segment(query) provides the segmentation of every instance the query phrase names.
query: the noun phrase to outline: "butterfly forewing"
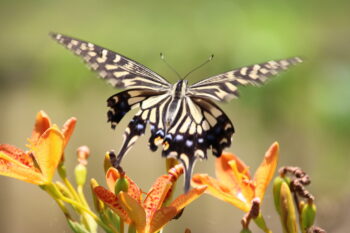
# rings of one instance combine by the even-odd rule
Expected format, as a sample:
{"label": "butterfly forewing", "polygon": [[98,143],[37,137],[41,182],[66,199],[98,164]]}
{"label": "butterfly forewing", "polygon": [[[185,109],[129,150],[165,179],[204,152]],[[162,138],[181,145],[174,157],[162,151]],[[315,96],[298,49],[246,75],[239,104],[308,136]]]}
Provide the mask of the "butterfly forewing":
{"label": "butterfly forewing", "polygon": [[99,76],[115,87],[122,88],[134,88],[151,89],[156,91],[160,91],[168,89],[170,85],[166,80],[156,73],[144,66],[122,55],[89,42],[66,36],[61,34],[51,33],[52,37],[67,48],[72,51],[77,55],[83,58],[90,68],[98,72]]}
{"label": "butterfly forewing", "polygon": [[233,98],[238,97],[238,85],[247,85],[249,84],[258,85],[262,84],[271,76],[278,74],[280,71],[285,70],[292,65],[302,62],[302,61],[298,56],[293,58],[278,60],[274,61],[274,60],[268,62],[244,67],[221,74],[208,78],[192,85],[189,89],[189,95],[196,97],[208,98],[217,101],[227,101]]}

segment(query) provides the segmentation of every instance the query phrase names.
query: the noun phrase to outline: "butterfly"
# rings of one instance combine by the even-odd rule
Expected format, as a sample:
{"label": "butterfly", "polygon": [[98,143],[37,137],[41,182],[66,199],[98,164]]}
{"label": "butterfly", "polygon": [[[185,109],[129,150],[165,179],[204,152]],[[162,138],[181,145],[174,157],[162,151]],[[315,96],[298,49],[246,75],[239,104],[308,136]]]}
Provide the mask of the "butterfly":
{"label": "butterfly", "polygon": [[238,97],[238,86],[251,84],[256,85],[262,84],[270,77],[302,61],[298,56],[286,59],[269,61],[264,63],[247,66],[210,77],[191,85],[185,79],[181,79],[174,84],[169,83],[166,79],[143,65],[120,54],[86,41],[51,32],[51,37],[83,59],[91,69],[97,72],[99,76],[114,87],[127,89],[108,98],[107,103],[109,108],[107,116],[113,130],[130,109],[138,108],[139,110],[130,122],[124,132],[124,140],[115,162],[116,166],[119,166],[123,157],[130,149],[141,135],[145,133],[146,127],[149,123],[151,134],[149,141],[149,147],[152,151],[156,151],[158,146],[162,145],[162,156],[168,158],[175,158],[183,164],[185,176],[184,188],[186,193],[190,188],[190,182],[193,168],[197,159],[207,159],[207,150],[211,150],[213,155],[219,158],[224,148],[231,146],[231,139],[234,132],[234,126],[228,117],[215,102],[225,102]]}

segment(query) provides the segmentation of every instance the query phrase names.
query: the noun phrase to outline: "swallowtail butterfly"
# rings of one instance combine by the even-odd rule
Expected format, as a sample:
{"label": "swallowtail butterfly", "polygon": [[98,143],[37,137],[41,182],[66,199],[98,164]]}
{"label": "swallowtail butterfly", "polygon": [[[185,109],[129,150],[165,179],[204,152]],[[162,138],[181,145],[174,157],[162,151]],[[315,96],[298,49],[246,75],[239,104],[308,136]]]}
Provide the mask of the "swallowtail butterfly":
{"label": "swallowtail butterfly", "polygon": [[263,84],[269,77],[302,61],[299,57],[270,61],[240,68],[207,78],[190,86],[187,80],[182,79],[174,84],[170,84],[167,80],[148,68],[120,54],[88,42],[60,34],[52,33],[53,38],[80,57],[105,80],[114,87],[127,89],[108,98],[107,103],[109,108],[107,116],[113,130],[130,109],[139,108],[139,110],[128,125],[124,133],[124,142],[117,156],[117,165],[119,165],[123,157],[133,145],[139,137],[145,133],[146,125],[150,125],[151,135],[149,139],[149,146],[152,151],[156,151],[158,146],[162,144],[162,157],[176,157],[185,167],[185,192],[189,191],[192,171],[196,158],[207,159],[207,150],[211,149],[214,156],[219,157],[224,148],[231,146],[231,137],[234,132],[233,124],[227,116],[215,103],[229,100],[238,96],[238,86],[251,84],[256,85]]}

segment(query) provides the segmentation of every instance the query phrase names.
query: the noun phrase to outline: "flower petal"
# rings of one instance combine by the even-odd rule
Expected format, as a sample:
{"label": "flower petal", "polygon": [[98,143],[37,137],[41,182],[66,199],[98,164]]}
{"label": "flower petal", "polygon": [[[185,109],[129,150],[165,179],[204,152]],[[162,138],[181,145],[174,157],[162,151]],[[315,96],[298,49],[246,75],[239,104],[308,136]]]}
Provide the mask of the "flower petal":
{"label": "flower petal", "polygon": [[148,233],[158,232],[161,228],[175,217],[178,212],[176,208],[171,206],[167,207],[164,207],[156,211],[149,225]]}
{"label": "flower petal", "polygon": [[207,193],[221,200],[229,203],[244,211],[244,212],[248,212],[250,208],[250,203],[245,200],[244,197],[241,197],[242,193],[238,192],[234,194],[231,192],[235,191],[230,189],[224,186],[224,184],[205,174],[195,174],[192,179],[192,186],[195,187],[206,185],[208,187],[206,191],[206,193]]}
{"label": "flower petal", "polygon": [[207,186],[203,185],[205,186],[199,186],[194,188],[188,192],[177,197],[170,205],[171,206],[176,208],[178,212],[195,200],[201,195],[203,194],[203,193],[207,188]]}
{"label": "flower petal", "polygon": [[265,154],[265,156],[263,162],[261,163],[254,176],[255,190],[255,197],[259,197],[262,202],[263,198],[267,187],[273,176],[274,175],[278,160],[279,154],[279,144],[275,141],[270,147]]}
{"label": "flower petal", "polygon": [[37,113],[35,123],[34,129],[33,129],[31,138],[30,139],[30,143],[34,145],[38,140],[41,135],[51,126],[51,122],[49,116],[43,111],[41,111]]}
{"label": "flower petal", "polygon": [[[113,167],[111,167],[107,170],[106,175],[106,180],[109,190],[114,193],[115,188],[115,184],[117,180],[120,176],[118,170]],[[133,198],[139,202],[141,202],[141,196],[142,192],[141,191],[137,185],[132,179],[125,175],[126,179],[127,179],[129,184],[128,191],[127,193]]]}
{"label": "flower petal", "polygon": [[47,182],[51,182],[52,178],[60,160],[63,153],[64,138],[60,131],[59,131],[55,125],[43,133],[39,139],[36,145],[32,148],[34,156],[39,167],[41,171]]}
{"label": "flower petal", "polygon": [[132,222],[137,230],[138,233],[143,233],[145,232],[146,224],[146,214],[144,210],[140,204],[128,194],[123,192],[119,192],[121,193],[119,194],[123,208],[125,209]]}
{"label": "flower petal", "polygon": [[229,165],[230,161],[236,161],[236,165],[238,172],[243,174],[244,175],[249,179],[250,179],[249,168],[238,157],[233,154],[228,153],[224,152],[220,157],[216,159],[216,164],[215,170],[217,179],[231,189],[235,189],[240,181],[233,173],[232,168],[230,164]]}
{"label": "flower petal", "polygon": [[0,151],[0,175],[2,175],[10,177],[21,180],[26,182],[35,184],[39,185],[44,184],[45,179],[44,178],[41,173],[38,172],[34,169],[24,164],[12,157],[2,151]]}
{"label": "flower petal", "polygon": [[231,190],[231,194],[237,197],[246,203],[249,203],[253,200],[255,187],[249,176],[247,176],[246,170],[244,170],[240,169],[240,166],[236,159],[235,159],[228,162],[231,167],[233,176],[236,177],[237,183],[235,187]]}
{"label": "flower petal", "polygon": [[163,175],[156,180],[149,191],[144,201],[144,207],[147,213],[147,217],[153,218],[152,217],[156,210],[158,210],[162,205],[165,199],[173,184],[172,179],[172,177],[168,175]]}
{"label": "flower petal", "polygon": [[65,148],[74,130],[77,120],[75,117],[71,117],[71,118],[67,120],[64,124],[62,129],[62,133],[64,137],[65,141],[64,139],[64,146]]}
{"label": "flower petal", "polygon": [[93,189],[97,197],[102,201],[110,208],[122,218],[122,220],[129,224],[131,223],[131,220],[128,215],[126,211],[123,207],[121,200],[112,192],[108,190],[101,186],[98,186]]}
{"label": "flower petal", "polygon": [[2,152],[16,160],[24,165],[34,169],[34,163],[33,159],[30,155],[26,153],[22,150],[11,145],[6,144],[2,144],[1,146],[0,144],[0,152]]}
{"label": "flower petal", "polygon": [[[168,175],[170,179],[171,183],[172,181],[172,186],[168,192],[168,193],[165,198],[163,204],[163,206],[167,206],[168,203],[172,198],[174,194],[176,187],[176,182],[180,176],[184,173],[184,168],[183,164],[176,164],[168,170]],[[171,159],[166,159],[169,160]]]}

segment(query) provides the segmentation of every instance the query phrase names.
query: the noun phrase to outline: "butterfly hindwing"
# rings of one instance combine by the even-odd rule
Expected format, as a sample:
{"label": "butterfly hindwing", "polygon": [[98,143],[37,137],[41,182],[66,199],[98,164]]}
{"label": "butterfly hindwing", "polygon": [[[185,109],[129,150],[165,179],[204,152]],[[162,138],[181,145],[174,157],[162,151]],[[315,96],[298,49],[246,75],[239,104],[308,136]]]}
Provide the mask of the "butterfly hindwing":
{"label": "butterfly hindwing", "polygon": [[141,102],[150,97],[156,95],[160,95],[158,94],[160,93],[151,91],[140,89],[132,89],[124,91],[123,91],[116,94],[107,99],[107,104],[109,108],[108,113],[107,111],[108,122],[111,122],[111,127],[114,129],[116,126],[121,120],[127,112],[133,108],[138,107]]}
{"label": "butterfly hindwing", "polygon": [[222,110],[212,102],[198,98],[199,99],[186,97],[181,101],[179,110],[173,124],[167,129],[162,143],[163,145],[163,150],[162,155],[165,157],[173,157],[179,160],[184,165],[185,171],[185,192],[187,192],[190,186],[190,181],[192,172],[196,159],[207,159],[207,150],[212,150],[213,155],[219,157],[221,154],[223,149],[231,145],[231,139],[234,129],[230,120]]}
{"label": "butterfly hindwing", "polygon": [[199,98],[193,98],[193,100],[201,109],[203,115],[205,119],[208,123],[209,127],[206,131],[205,144],[206,142],[207,147],[212,149],[213,156],[220,157],[223,150],[231,145],[231,139],[234,132],[234,127],[232,123],[228,117],[217,105],[210,101]]}
{"label": "butterfly hindwing", "polygon": [[244,67],[221,74],[205,79],[190,86],[189,91],[189,95],[196,97],[200,97],[217,101],[227,101],[233,98],[238,97],[238,85],[246,85],[250,84],[257,85],[263,84],[269,77],[278,74],[280,71],[285,70],[291,66],[303,61],[298,57],[293,58],[285,59],[267,62]]}
{"label": "butterfly hindwing", "polygon": [[61,34],[51,33],[51,37],[79,56],[83,58],[90,68],[96,71],[102,79],[104,79],[113,86],[119,88],[136,88],[149,89],[159,91],[169,88],[170,84],[166,80],[156,73],[144,66],[120,54],[94,44],[89,42],[66,36]]}
{"label": "butterfly hindwing", "polygon": [[165,130],[164,115],[171,98],[166,92],[165,94],[150,96],[139,103],[140,109],[130,122],[124,132],[124,139],[122,147],[119,152],[117,158],[117,165],[121,161],[123,157],[129,150],[137,140],[140,136],[144,134],[148,123],[149,123],[151,127],[150,148],[152,151],[156,150],[156,146],[154,143],[158,141],[158,146],[163,140]]}

